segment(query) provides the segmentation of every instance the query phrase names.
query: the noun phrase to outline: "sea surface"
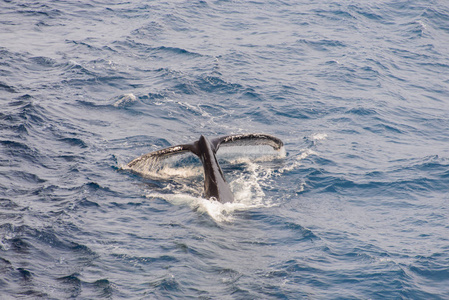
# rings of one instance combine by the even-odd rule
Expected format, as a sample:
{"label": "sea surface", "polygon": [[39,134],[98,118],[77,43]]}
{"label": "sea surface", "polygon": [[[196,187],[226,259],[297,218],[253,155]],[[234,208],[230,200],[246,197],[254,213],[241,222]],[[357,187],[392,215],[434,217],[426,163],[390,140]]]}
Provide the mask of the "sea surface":
{"label": "sea surface", "polygon": [[[0,1],[0,299],[449,299],[449,2],[436,0],[342,1],[157,1],[52,1],[6,0]],[[203,135],[212,138],[230,134],[256,132],[271,134],[283,140],[286,155],[268,157],[260,147],[235,147],[217,155],[237,201],[229,205],[202,198],[203,174],[200,162],[187,158],[167,166],[159,178],[140,176],[121,168],[131,160],[143,154],[174,145],[193,142]]]}

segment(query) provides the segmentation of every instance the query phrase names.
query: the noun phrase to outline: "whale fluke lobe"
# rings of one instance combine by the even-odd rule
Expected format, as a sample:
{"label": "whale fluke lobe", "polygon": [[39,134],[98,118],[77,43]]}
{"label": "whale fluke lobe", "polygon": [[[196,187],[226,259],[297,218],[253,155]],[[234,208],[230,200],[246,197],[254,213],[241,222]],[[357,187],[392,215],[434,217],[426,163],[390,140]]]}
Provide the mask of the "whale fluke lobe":
{"label": "whale fluke lobe", "polygon": [[185,145],[179,145],[170,147],[156,151],[145,154],[133,160],[126,165],[125,169],[128,169],[137,174],[146,176],[150,170],[157,169],[161,160],[169,158],[173,156],[185,153],[195,153],[194,144],[187,144]]}
{"label": "whale fluke lobe", "polygon": [[283,147],[283,142],[279,139],[271,135],[265,134],[254,133],[250,134],[241,134],[229,135],[217,138],[212,140],[212,142],[215,146],[217,150],[222,145],[242,146],[257,145],[264,145],[271,146],[275,150],[279,150]]}
{"label": "whale fluke lobe", "polygon": [[229,202],[233,202],[234,198],[231,190],[224,176],[221,168],[216,158],[216,154],[220,146],[239,146],[262,145],[270,146],[275,150],[279,150],[283,147],[283,143],[279,138],[266,134],[251,133],[253,134],[239,134],[223,136],[210,140],[202,135],[199,140],[192,143],[174,146],[145,154],[133,160],[127,164],[127,168],[136,173],[143,174],[154,167],[160,160],[168,158],[174,155],[182,154],[188,152],[192,153],[199,157],[203,165],[204,171],[204,194],[206,198],[213,198],[223,203]]}
{"label": "whale fluke lobe", "polygon": [[133,160],[126,165],[130,168],[139,168],[139,170],[142,165],[145,165],[152,161],[167,158],[174,155],[181,154],[187,152],[193,152],[192,150],[193,145],[191,144],[188,144],[184,145],[179,145],[170,147],[149,153],[143,155]]}

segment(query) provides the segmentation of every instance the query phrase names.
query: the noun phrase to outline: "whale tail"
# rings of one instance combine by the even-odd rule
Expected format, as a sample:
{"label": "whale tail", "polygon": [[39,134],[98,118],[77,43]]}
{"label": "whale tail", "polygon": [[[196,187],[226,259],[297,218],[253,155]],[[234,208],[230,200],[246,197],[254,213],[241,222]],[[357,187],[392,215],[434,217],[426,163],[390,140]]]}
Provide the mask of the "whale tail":
{"label": "whale tail", "polygon": [[202,135],[199,140],[189,144],[178,145],[145,154],[133,160],[126,165],[127,169],[140,174],[144,174],[155,167],[159,161],[176,155],[191,152],[200,158],[203,164],[205,179],[205,193],[207,198],[213,197],[222,202],[232,202],[233,198],[228,185],[224,177],[215,155],[221,146],[240,146],[263,145],[271,146],[275,150],[280,150],[283,146],[283,142],[279,139],[271,135],[254,133],[250,134],[240,134],[228,135],[209,140]]}
{"label": "whale tail", "polygon": [[[180,154],[184,154],[190,152],[200,157],[201,152],[198,148],[198,141],[192,143],[173,146],[156,151],[145,154],[133,160],[126,165],[129,169],[138,173],[143,173],[153,167],[158,161]],[[275,150],[280,150],[283,146],[283,142],[279,139],[271,135],[254,133],[252,134],[238,134],[222,136],[211,140],[212,148],[215,153],[217,152],[221,145],[226,146],[240,146],[263,145],[271,146]]]}

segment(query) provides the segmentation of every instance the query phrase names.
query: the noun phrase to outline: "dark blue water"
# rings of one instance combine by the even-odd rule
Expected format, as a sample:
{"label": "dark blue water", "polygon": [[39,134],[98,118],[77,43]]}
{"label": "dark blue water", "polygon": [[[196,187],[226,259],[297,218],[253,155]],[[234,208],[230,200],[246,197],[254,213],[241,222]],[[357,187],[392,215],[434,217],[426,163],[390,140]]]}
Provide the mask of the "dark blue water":
{"label": "dark blue water", "polygon": [[[167,299],[449,299],[449,4],[444,1],[202,1],[42,1],[14,1],[0,1],[0,298],[51,299]],[[236,197],[236,203],[225,206],[202,198],[202,169],[193,160],[168,169],[165,178],[149,180],[119,169],[140,154],[177,144],[191,142],[203,134],[210,137],[247,132],[266,132],[284,140],[287,157],[268,160],[247,159],[247,149],[219,159]]]}

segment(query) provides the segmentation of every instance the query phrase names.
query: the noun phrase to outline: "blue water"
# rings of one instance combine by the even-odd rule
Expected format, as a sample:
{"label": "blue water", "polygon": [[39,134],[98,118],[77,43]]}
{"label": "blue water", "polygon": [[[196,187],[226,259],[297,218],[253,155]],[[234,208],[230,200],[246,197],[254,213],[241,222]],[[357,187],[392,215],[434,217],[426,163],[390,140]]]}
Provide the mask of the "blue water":
{"label": "blue water", "polygon": [[[0,2],[0,299],[53,299],[383,299],[449,299],[449,4],[445,1],[133,1],[10,1]],[[201,133],[209,137],[261,131],[283,139],[287,156],[273,159],[248,159],[250,150],[240,151],[219,159],[237,199],[233,205],[221,205],[202,198],[202,169],[192,160],[171,167],[165,178],[143,178],[119,168],[141,154],[198,139]]]}

